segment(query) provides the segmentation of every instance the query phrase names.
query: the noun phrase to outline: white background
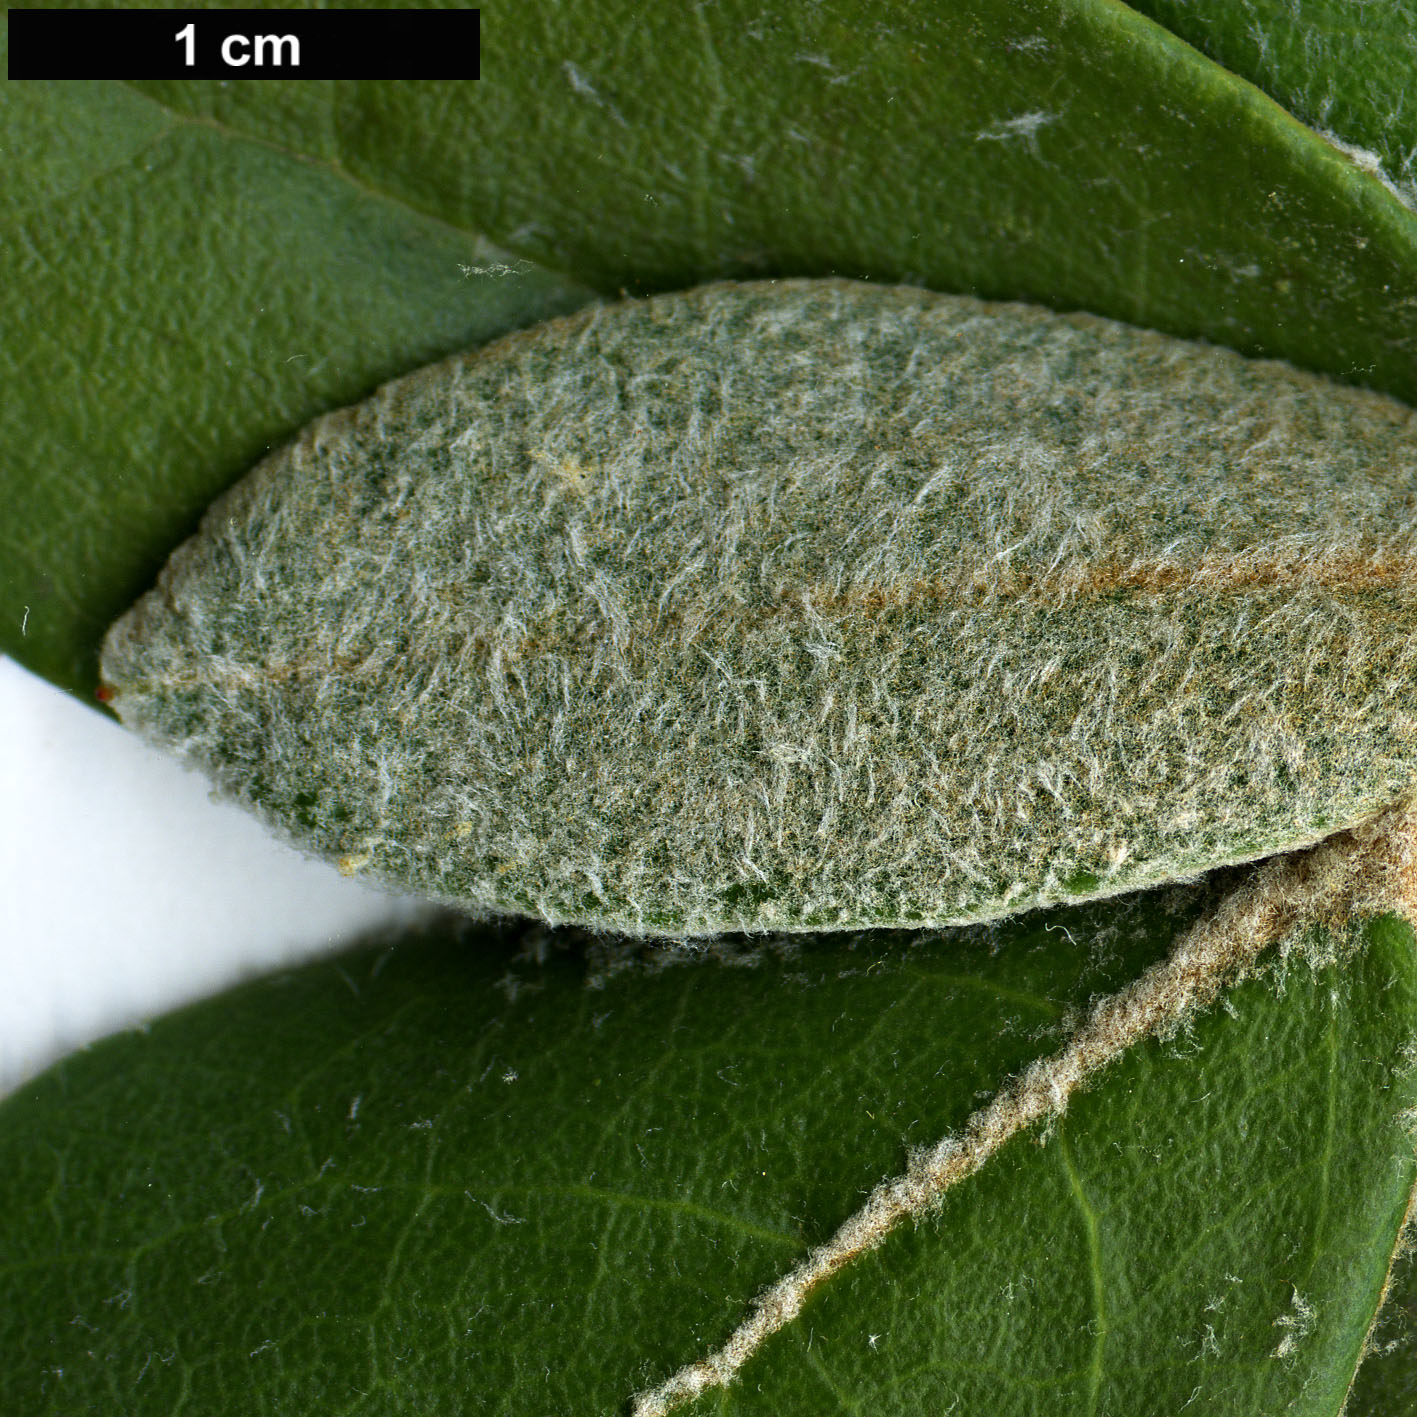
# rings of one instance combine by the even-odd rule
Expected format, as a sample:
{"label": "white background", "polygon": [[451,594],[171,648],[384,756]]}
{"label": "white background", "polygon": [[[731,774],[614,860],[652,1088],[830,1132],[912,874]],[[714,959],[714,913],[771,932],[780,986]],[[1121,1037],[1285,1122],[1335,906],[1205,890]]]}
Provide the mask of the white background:
{"label": "white background", "polygon": [[113,722],[0,656],[0,1093],[8,1092],[72,1048],[258,973],[338,949],[381,924],[406,922],[427,910],[419,902],[380,893],[272,839],[261,824],[235,807],[211,800],[206,780],[144,744]]}

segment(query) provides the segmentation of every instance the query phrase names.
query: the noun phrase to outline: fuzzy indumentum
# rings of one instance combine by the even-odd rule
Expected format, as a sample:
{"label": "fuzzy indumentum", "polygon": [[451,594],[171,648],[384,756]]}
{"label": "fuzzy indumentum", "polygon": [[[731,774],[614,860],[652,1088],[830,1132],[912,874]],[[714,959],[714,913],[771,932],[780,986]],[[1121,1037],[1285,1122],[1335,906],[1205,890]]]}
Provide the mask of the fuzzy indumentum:
{"label": "fuzzy indumentum", "polygon": [[1417,776],[1416,424],[1401,404],[1288,368],[1098,319],[895,287],[811,280],[722,285],[586,310],[395,381],[362,404],[321,418],[229,492],[106,642],[102,669],[123,720],[178,751],[300,844],[359,871],[474,911],[503,911],[643,936],[957,924],[1158,883],[1318,841],[1402,800]]}

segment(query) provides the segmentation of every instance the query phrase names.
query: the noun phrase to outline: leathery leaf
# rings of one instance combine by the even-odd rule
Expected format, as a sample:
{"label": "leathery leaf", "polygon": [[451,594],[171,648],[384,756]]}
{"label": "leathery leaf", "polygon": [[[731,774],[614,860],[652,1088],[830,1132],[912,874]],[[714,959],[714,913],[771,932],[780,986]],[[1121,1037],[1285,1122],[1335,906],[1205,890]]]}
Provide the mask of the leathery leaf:
{"label": "leathery leaf", "polygon": [[[1215,881],[941,933],[774,937],[664,952],[573,940],[534,927],[453,927],[251,985],[70,1058],[0,1107],[0,1327],[7,1407],[29,1413],[217,1411],[401,1413],[624,1414],[630,1398],[727,1336],[755,1294],[827,1237],[910,1147],[962,1129],[1004,1079],[1064,1047],[1093,999],[1122,989],[1218,907]],[[981,1412],[1336,1413],[1360,1357],[1414,1179],[1402,1114],[1417,1098],[1410,1049],[1417,981],[1410,930],[1389,916],[1325,936],[1192,1013],[1178,1033],[1130,1049],[1045,1127],[1024,1131],[933,1209],[826,1283],[703,1410],[735,1414]],[[1340,964],[1315,957],[1323,943],[1359,948]]]}

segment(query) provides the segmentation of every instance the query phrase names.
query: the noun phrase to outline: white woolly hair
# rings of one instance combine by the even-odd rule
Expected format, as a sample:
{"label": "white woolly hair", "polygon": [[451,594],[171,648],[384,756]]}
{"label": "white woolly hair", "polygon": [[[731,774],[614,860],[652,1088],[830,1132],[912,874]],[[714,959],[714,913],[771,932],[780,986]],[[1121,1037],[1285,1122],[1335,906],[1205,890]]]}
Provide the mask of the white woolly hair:
{"label": "white woolly hair", "polygon": [[102,670],[122,719],[181,754],[308,849],[451,903],[645,935],[963,923],[1086,894],[1119,892],[1296,847],[1366,819],[1405,796],[1417,778],[1416,426],[1408,408],[1289,368],[1091,317],[842,280],[721,285],[590,309],[423,370],[313,424],[228,493],[106,642]]}

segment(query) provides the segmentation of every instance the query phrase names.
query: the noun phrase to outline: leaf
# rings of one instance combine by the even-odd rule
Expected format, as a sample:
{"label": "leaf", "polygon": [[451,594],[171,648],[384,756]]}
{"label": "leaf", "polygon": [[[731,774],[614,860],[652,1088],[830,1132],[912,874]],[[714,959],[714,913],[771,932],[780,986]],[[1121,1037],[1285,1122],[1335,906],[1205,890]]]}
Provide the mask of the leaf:
{"label": "leaf", "polygon": [[11,292],[1,351],[7,393],[0,417],[6,469],[0,487],[5,649],[69,689],[91,692],[95,643],[108,622],[139,592],[215,494],[288,431],[322,408],[346,401],[404,367],[582,302],[589,292],[526,265],[511,277],[469,277],[464,270],[500,259],[484,242],[360,187],[328,165],[301,160],[207,124],[182,121],[122,85],[9,83],[0,92],[0,116],[13,169],[0,186],[0,282]]}
{"label": "leaf", "polygon": [[[619,288],[684,285],[713,275],[838,273],[1039,300],[1275,354],[1413,399],[1413,219],[1375,179],[1249,86],[1120,5],[1075,1],[869,7],[844,0],[775,14],[727,0],[711,7],[490,7],[481,85],[18,85],[0,87],[0,269],[8,310],[0,332],[0,646],[79,694],[90,691],[101,629],[145,585],[212,495],[309,418],[443,352]],[[463,939],[354,970],[358,999],[330,969],[265,986],[72,1060],[1,1110],[4,1394],[18,1410],[234,1408],[255,1392],[273,1410],[407,1410],[605,1411],[723,1339],[757,1289],[833,1228],[912,1143],[956,1126],[1000,1079],[1058,1041],[1056,1013],[1126,979],[1160,939],[1109,973],[1115,911],[1098,907],[1009,926],[1015,948],[991,955],[986,939],[877,942],[884,962],[841,939],[747,974],[690,965],[585,991],[568,957],[508,969],[541,992],[494,995],[506,954],[470,959]],[[1080,1099],[1041,1149],[1019,1141],[947,1200],[940,1220],[903,1232],[811,1300],[805,1322],[774,1339],[724,1409],[822,1410],[832,1384],[868,1411],[918,1411],[936,1381],[989,1385],[976,1410],[1069,1412],[1095,1410],[1332,1411],[1360,1347],[1411,1178],[1410,1150],[1394,1122],[1412,1091],[1402,1062],[1412,1015],[1409,940],[1392,925],[1354,966],[1289,979],[1280,1000],[1257,980],[1196,1024],[1190,1060],[1148,1044]],[[1095,1222],[1109,1321],[1096,1320],[1082,1192]],[[508,1084],[480,1071],[509,1041],[529,1069]],[[755,1059],[752,1103],[718,1074]],[[1411,62],[1388,50],[1395,93],[1411,85]],[[469,283],[463,265],[523,270]],[[899,1341],[888,1375],[868,1361]]]}
{"label": "leaf", "polygon": [[[832,1231],[904,1151],[961,1125],[1003,1078],[1059,1045],[1090,998],[1126,983],[1217,902],[1215,882],[959,932],[725,943],[706,953],[631,951],[530,930],[454,927],[252,985],[67,1060],[0,1108],[0,1330],[8,1407],[25,1412],[228,1410],[424,1413],[456,1403],[467,1414],[623,1413],[628,1395],[724,1338],[755,1292]],[[1365,927],[1363,951],[1345,963],[1289,965],[1236,987],[1169,1042],[1148,1041],[1112,1068],[1044,1133],[1018,1138],[917,1227],[904,1227],[821,1289],[709,1410],[732,1413],[983,1411],[1040,1412],[1336,1413],[1357,1362],[1415,1174],[1400,1115],[1417,1097],[1409,1050],[1417,979],[1411,931],[1388,916]]]}
{"label": "leaf", "polygon": [[1412,1215],[1409,1211],[1408,1226],[1393,1273],[1392,1286],[1379,1315],[1378,1323],[1370,1339],[1371,1351],[1358,1371],[1344,1417],[1387,1417],[1412,1411],[1417,1402],[1417,1249],[1413,1249]]}
{"label": "leaf", "polygon": [[[1414,219],[1380,184],[1257,92],[1131,10],[1098,2],[897,6],[889,16],[853,0],[768,16],[739,0],[694,7],[579,9],[544,3],[486,10],[485,77],[479,83],[7,84],[0,90],[0,122],[9,136],[0,185],[0,276],[10,304],[1,339],[0,648],[78,694],[91,693],[101,629],[145,586],[212,496],[311,417],[439,354],[585,301],[589,290],[682,286],[715,275],[836,273],[1038,300],[1274,354],[1411,398],[1417,391],[1409,310],[1417,292]],[[508,266],[520,274],[466,278],[461,268]],[[603,42],[607,32],[631,37],[624,52]]]}
{"label": "leaf", "polygon": [[601,307],[425,369],[313,425],[221,499],[103,646],[104,693],[125,723],[193,765],[304,848],[447,904],[639,934],[697,937],[728,931],[959,925],[1092,894],[1117,894],[1310,843],[1407,797],[1417,771],[1408,701],[1417,676],[1416,426],[1409,408],[1296,371],[1110,322],[855,281],[738,282]]}
{"label": "leaf", "polygon": [[1417,67],[1417,7],[1405,0],[1358,6],[1338,0],[1133,0],[1133,8],[1162,24],[1219,63],[1256,84],[1306,124],[1354,150],[1349,155],[1366,170],[1381,172],[1411,207],[1417,186],[1417,111],[1410,109],[1410,90]]}

